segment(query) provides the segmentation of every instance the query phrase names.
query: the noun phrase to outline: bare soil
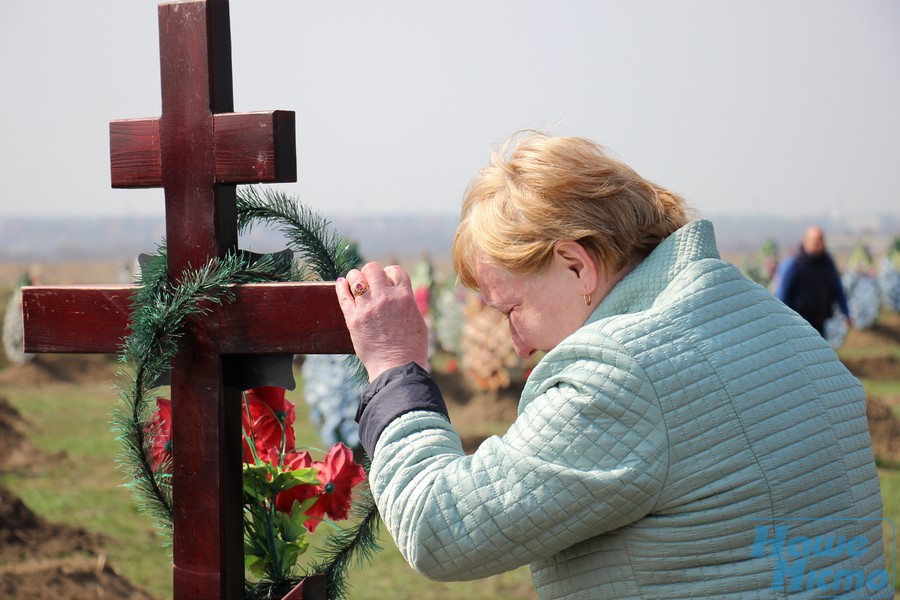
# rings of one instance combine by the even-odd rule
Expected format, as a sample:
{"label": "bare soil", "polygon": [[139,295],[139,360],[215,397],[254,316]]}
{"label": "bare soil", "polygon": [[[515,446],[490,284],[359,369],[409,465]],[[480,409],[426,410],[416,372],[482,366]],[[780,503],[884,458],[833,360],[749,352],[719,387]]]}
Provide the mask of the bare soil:
{"label": "bare soil", "polygon": [[62,354],[36,355],[34,359],[19,367],[10,366],[0,371],[0,385],[38,385],[50,383],[70,383],[75,384],[106,380],[110,378],[111,364],[115,362],[115,357],[106,355]]}
{"label": "bare soil", "polygon": [[[107,563],[102,537],[85,529],[49,522],[34,513],[17,497],[0,485],[0,597],[21,600],[54,598],[60,600],[112,599],[153,600],[151,595],[135,586]],[[0,398],[0,471],[8,471],[24,467],[42,453],[26,437],[29,425],[5,398]]]}

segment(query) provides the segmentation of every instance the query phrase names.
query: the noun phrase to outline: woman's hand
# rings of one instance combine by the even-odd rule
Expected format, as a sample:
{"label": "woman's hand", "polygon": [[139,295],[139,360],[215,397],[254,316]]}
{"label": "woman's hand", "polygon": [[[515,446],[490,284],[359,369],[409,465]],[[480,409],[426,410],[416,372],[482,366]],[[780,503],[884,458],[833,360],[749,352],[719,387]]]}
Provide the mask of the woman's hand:
{"label": "woman's hand", "polygon": [[354,269],[336,281],[336,293],[348,327],[355,352],[365,367],[371,381],[390,368],[414,362],[427,369],[428,360],[428,333],[426,324],[418,310],[408,273],[399,266],[390,266],[383,269],[376,262],[369,262],[360,270]]}

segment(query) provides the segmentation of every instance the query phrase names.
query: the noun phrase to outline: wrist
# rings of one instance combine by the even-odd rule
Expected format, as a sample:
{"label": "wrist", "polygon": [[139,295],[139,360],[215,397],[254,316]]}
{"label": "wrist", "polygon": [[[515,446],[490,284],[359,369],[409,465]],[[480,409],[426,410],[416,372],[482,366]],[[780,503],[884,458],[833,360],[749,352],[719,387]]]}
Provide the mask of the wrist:
{"label": "wrist", "polygon": [[375,380],[386,371],[412,363],[416,364],[424,370],[428,371],[427,361],[425,361],[409,358],[399,358],[392,360],[382,360],[365,365],[369,378],[370,382]]}

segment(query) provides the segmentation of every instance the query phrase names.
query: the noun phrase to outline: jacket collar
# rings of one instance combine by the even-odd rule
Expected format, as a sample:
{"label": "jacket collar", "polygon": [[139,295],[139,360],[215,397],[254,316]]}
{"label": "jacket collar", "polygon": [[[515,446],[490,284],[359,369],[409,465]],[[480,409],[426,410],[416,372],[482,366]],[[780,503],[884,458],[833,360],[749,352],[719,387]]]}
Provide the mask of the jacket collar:
{"label": "jacket collar", "polygon": [[[609,317],[645,310],[653,305],[657,298],[679,273],[696,261],[706,259],[719,259],[719,254],[715,242],[713,227],[709,221],[702,220],[689,223],[661,242],[654,251],[617,284],[596,308],[584,325]],[[544,356],[529,376],[522,393],[518,409],[520,415],[534,398],[555,381],[553,374],[566,366],[558,361],[547,361]],[[559,350],[558,346],[546,355],[551,355]]]}
{"label": "jacket collar", "polygon": [[695,261],[709,258],[716,259],[720,258],[716,245],[713,224],[706,220],[697,220],[689,223],[672,234],[660,243],[655,250],[615,286],[597,307],[588,319],[586,324],[595,322],[608,317],[640,311],[649,308],[660,294],[678,274]]}

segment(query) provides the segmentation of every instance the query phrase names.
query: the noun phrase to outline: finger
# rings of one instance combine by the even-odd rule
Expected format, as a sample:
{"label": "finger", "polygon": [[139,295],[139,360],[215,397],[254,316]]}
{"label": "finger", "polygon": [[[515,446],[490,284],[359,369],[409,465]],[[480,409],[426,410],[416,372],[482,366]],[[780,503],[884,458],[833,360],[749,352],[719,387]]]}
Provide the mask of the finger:
{"label": "finger", "polygon": [[354,297],[358,299],[367,294],[370,288],[368,284],[363,280],[359,280],[351,286],[351,292]]}
{"label": "finger", "polygon": [[365,294],[370,288],[369,282],[359,269],[352,269],[347,273],[346,280],[349,291],[354,298],[358,298]]}
{"label": "finger", "polygon": [[391,286],[392,282],[388,278],[378,262],[369,262],[361,268],[361,274],[369,284],[369,286],[378,289],[382,289]]}
{"label": "finger", "polygon": [[410,277],[407,271],[398,265],[390,265],[385,270],[386,275],[393,283],[393,285],[400,287],[406,287],[411,289],[412,286]]}
{"label": "finger", "polygon": [[355,300],[350,290],[348,282],[345,278],[338,278],[335,283],[335,289],[339,304],[346,317],[348,309],[355,305]]}
{"label": "finger", "polygon": [[338,277],[335,283],[335,290],[337,295],[339,299],[350,295],[350,290],[349,283],[346,278],[342,277]]}
{"label": "finger", "polygon": [[348,287],[351,292],[355,283],[366,280],[361,271],[357,269],[352,269],[348,271],[345,277]]}

